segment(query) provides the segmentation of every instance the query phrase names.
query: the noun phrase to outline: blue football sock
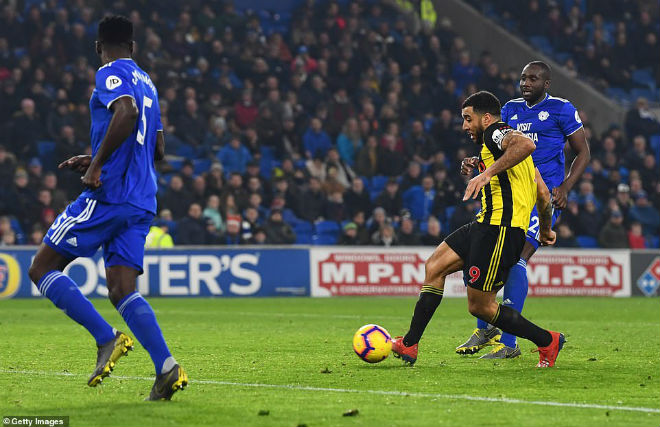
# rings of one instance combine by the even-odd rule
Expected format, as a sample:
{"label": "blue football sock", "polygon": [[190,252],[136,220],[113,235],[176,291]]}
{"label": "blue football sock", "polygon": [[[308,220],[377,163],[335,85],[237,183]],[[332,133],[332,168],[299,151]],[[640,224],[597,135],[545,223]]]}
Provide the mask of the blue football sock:
{"label": "blue football sock", "polygon": [[134,292],[121,299],[117,305],[117,309],[137,339],[148,352],[154,364],[157,375],[166,372],[173,367],[175,362],[171,355],[157,321],[153,310],[146,300],[137,292]]}
{"label": "blue football sock", "polygon": [[[526,265],[526,261],[521,258],[516,265],[512,267],[504,287],[503,304],[512,308],[521,314],[528,291],[528,283]],[[499,341],[509,347],[516,347],[516,336],[503,332],[503,333]]]}
{"label": "blue football sock", "polygon": [[98,312],[89,300],[84,296],[75,282],[60,271],[52,270],[44,275],[39,281],[37,286],[41,293],[53,302],[55,306],[59,308],[72,319],[83,326],[92,334],[96,341],[97,345],[106,343],[115,337],[115,331],[112,327]]}
{"label": "blue football sock", "polygon": [[477,328],[482,329],[487,329],[489,325],[488,322],[485,321],[478,318],[477,319]]}

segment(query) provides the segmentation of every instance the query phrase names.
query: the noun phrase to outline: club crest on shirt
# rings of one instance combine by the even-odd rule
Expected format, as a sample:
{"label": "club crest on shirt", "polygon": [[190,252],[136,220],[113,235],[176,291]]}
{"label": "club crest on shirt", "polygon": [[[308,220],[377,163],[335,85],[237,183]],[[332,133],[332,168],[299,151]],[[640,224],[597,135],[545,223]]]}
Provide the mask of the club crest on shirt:
{"label": "club crest on shirt", "polygon": [[549,117],[549,113],[546,111],[541,111],[538,115],[538,117],[540,121],[544,121]]}
{"label": "club crest on shirt", "polygon": [[108,90],[112,90],[120,86],[122,83],[121,79],[118,77],[113,75],[109,75],[106,79],[105,85]]}

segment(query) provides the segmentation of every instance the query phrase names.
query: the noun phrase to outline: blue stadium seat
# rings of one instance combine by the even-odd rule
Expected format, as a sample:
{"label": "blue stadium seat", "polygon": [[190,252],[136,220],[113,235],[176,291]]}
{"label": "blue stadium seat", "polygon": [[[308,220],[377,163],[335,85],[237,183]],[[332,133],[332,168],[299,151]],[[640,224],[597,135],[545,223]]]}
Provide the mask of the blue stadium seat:
{"label": "blue stadium seat", "polygon": [[294,230],[297,234],[307,234],[312,235],[314,230],[313,226],[310,222],[301,220],[301,221],[297,222],[294,224],[292,226]]}
{"label": "blue stadium seat", "polygon": [[411,187],[403,193],[403,207],[409,210],[413,219],[417,220],[421,220],[424,218],[425,214],[423,207],[424,203],[424,193],[422,187],[417,185]]}
{"label": "blue stadium seat", "polygon": [[337,235],[340,231],[340,226],[338,222],[332,221],[320,221],[315,224],[316,232],[319,235]]}
{"label": "blue stadium seat", "polygon": [[373,176],[371,180],[371,191],[380,193],[384,188],[389,178],[386,176],[379,175],[377,176]]}
{"label": "blue stadium seat", "polygon": [[422,221],[419,226],[419,229],[421,233],[426,233],[428,230],[428,221]]}
{"label": "blue stadium seat", "polygon": [[302,233],[296,232],[296,239],[295,243],[298,244],[311,245],[314,243],[313,236],[311,233]]}
{"label": "blue stadium seat", "polygon": [[660,248],[660,237],[656,236],[648,236],[646,239],[647,244],[647,248],[652,249],[656,249]]}
{"label": "blue stadium seat", "polygon": [[193,161],[194,173],[195,175],[199,175],[210,170],[211,165],[212,161],[209,159],[198,159]]}
{"label": "blue stadium seat", "polygon": [[316,235],[313,239],[313,244],[316,245],[332,245],[336,244],[338,240],[338,236],[330,235]]}
{"label": "blue stadium seat", "polygon": [[643,97],[651,101],[660,101],[660,94],[658,94],[658,91],[647,89],[634,88],[629,92],[633,100],[638,98]]}
{"label": "blue stadium seat", "polygon": [[172,168],[173,170],[178,171],[182,168],[184,159],[170,159],[169,158],[168,163]]}
{"label": "blue stadium seat", "polygon": [[176,150],[176,155],[179,156],[183,157],[187,159],[193,159],[195,156],[195,151],[193,147],[189,145],[185,144],[181,144]]}
{"label": "blue stadium seat", "polygon": [[45,170],[55,170],[57,167],[57,163],[55,153],[56,147],[56,143],[53,141],[38,141],[37,144],[38,156]]}
{"label": "blue stadium seat", "polygon": [[656,90],[656,83],[653,77],[651,68],[644,68],[646,69],[641,69],[633,71],[631,76],[633,81],[638,84],[643,86],[647,86],[651,90]]}
{"label": "blue stadium seat", "polygon": [[551,55],[553,52],[553,48],[550,42],[547,37],[543,36],[531,36],[529,39],[532,45],[540,50],[547,55]]}
{"label": "blue stadium seat", "polygon": [[576,238],[581,248],[598,248],[599,246],[597,241],[596,238],[590,236],[584,235],[578,235]]}

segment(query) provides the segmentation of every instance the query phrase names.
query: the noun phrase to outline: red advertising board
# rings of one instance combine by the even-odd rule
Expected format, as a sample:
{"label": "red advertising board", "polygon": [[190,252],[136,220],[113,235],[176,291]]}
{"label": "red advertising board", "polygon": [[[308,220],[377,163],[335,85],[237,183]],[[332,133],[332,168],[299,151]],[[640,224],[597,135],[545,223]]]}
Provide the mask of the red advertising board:
{"label": "red advertising board", "polygon": [[[357,250],[353,248],[312,248],[310,254],[311,296],[372,295],[389,295],[410,296],[417,295],[424,280],[424,262],[432,252],[432,248],[361,248]],[[629,255],[624,251],[598,251],[543,249],[533,257],[528,267],[528,276],[530,284],[529,296],[630,296]],[[464,296],[466,294],[461,272],[449,276],[446,281],[444,296],[449,297]]]}

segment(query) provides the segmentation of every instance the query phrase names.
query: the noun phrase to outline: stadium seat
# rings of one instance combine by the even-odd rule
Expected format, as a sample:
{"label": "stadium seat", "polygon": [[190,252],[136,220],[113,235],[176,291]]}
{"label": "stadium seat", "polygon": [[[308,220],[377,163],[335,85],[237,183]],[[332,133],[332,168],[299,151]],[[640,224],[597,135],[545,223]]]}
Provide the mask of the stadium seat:
{"label": "stadium seat", "polygon": [[578,235],[576,238],[581,248],[598,248],[599,246],[597,241],[596,238],[590,236],[584,235]]}
{"label": "stadium seat", "polygon": [[426,233],[428,230],[428,221],[422,221],[419,226],[419,229],[421,233]]}
{"label": "stadium seat", "polygon": [[187,159],[193,159],[195,156],[195,151],[193,147],[189,145],[185,144],[181,144],[176,150],[176,155],[179,156],[183,157]]}
{"label": "stadium seat", "polygon": [[182,159],[170,159],[169,158],[168,163],[172,168],[175,171],[180,171],[181,167],[182,168],[184,160]]}
{"label": "stadium seat", "polygon": [[373,176],[371,180],[371,191],[380,193],[384,188],[386,184],[389,179],[387,176],[377,175],[379,176]]}
{"label": "stadium seat", "polygon": [[424,218],[425,214],[423,206],[424,206],[424,193],[422,187],[417,185],[411,187],[403,193],[403,207],[409,210],[413,219],[417,220],[421,220]]}
{"label": "stadium seat", "polygon": [[302,220],[292,225],[292,227],[296,233],[297,234],[307,234],[312,235],[314,230],[313,226],[310,222]]}
{"label": "stadium seat", "polygon": [[630,92],[630,94],[633,100],[638,98],[643,97],[650,101],[660,101],[660,96],[657,91],[648,89],[633,88]]}
{"label": "stadium seat", "polygon": [[49,170],[54,170],[57,168],[56,155],[55,157],[56,143],[53,141],[38,141],[37,144],[38,156],[42,164],[44,169]]}
{"label": "stadium seat", "polygon": [[660,135],[652,135],[649,139],[649,145],[652,151],[655,155],[657,164],[660,164]]}
{"label": "stadium seat", "polygon": [[310,245],[314,244],[313,235],[310,233],[302,233],[296,232],[296,239],[295,243],[298,244]]}
{"label": "stadium seat", "polygon": [[209,159],[198,159],[193,162],[194,172],[195,175],[199,175],[210,170],[211,165],[212,161]]}
{"label": "stadium seat", "polygon": [[646,239],[647,244],[647,248],[652,249],[656,249],[660,248],[660,237],[656,236],[648,236]]}
{"label": "stadium seat", "polygon": [[548,55],[552,55],[553,51],[553,47],[547,37],[543,36],[530,36],[529,39],[531,44],[542,52]]}
{"label": "stadium seat", "polygon": [[313,244],[316,245],[333,245],[337,243],[338,237],[339,236],[329,235],[316,235],[313,239]]}
{"label": "stadium seat", "polygon": [[649,90],[656,90],[656,83],[654,77],[653,79],[652,70],[648,68],[642,69],[636,70],[632,72],[632,78],[633,82],[642,86],[646,86]]}
{"label": "stadium seat", "polygon": [[340,226],[338,222],[332,221],[320,221],[315,224],[316,232],[319,235],[337,235],[340,231]]}

